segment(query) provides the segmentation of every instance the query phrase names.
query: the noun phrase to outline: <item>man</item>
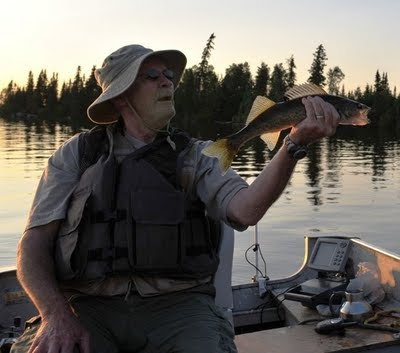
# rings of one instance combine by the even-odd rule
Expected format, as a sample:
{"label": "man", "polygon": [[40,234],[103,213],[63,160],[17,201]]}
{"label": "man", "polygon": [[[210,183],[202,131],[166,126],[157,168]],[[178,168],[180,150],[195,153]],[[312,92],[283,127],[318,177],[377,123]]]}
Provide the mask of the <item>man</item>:
{"label": "man", "polygon": [[[128,45],[109,55],[95,75],[103,92],[88,109],[89,118],[97,124],[111,124],[105,129],[99,129],[97,133],[75,136],[58,149],[51,158],[39,184],[24,234],[19,242],[17,265],[18,278],[40,313],[41,318],[34,321],[13,348],[13,352],[45,353],[96,352],[235,352],[233,329],[213,302],[214,289],[211,280],[218,265],[218,232],[212,220],[221,220],[240,231],[257,223],[285,188],[297,161],[284,145],[250,187],[232,170],[221,176],[217,160],[202,155],[201,151],[207,143],[191,139],[185,134],[169,130],[169,122],[175,114],[173,97],[186,63],[186,57],[177,50],[153,51],[138,45]],[[290,136],[293,145],[305,146],[322,137],[334,134],[340,117],[333,107],[319,98],[302,99],[308,117],[292,129]],[[87,154],[91,157],[83,163]]]}

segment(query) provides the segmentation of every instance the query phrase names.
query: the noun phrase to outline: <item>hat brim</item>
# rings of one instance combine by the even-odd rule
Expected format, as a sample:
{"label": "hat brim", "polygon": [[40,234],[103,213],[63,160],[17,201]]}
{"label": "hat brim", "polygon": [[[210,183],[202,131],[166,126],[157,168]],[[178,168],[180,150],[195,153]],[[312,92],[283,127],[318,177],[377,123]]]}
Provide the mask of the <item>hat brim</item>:
{"label": "hat brim", "polygon": [[177,50],[163,50],[161,51],[153,51],[145,54],[127,66],[127,68],[120,73],[120,78],[117,80],[106,89],[100,95],[87,109],[87,113],[90,120],[97,124],[109,124],[117,121],[120,114],[114,107],[111,100],[122,94],[133,84],[137,77],[137,75],[144,60],[150,57],[160,57],[167,67],[174,72],[174,77],[173,81],[175,90],[177,88],[182,77],[187,61],[186,56],[181,52]]}

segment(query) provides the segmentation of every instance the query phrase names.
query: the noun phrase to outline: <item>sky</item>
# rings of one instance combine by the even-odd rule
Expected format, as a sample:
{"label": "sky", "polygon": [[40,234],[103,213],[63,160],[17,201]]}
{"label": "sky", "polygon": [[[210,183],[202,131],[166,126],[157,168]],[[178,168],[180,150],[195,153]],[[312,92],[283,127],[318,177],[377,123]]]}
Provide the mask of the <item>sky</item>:
{"label": "sky", "polygon": [[96,0],[16,0],[3,1],[0,14],[0,90],[12,80],[22,87],[26,84],[29,70],[33,70],[35,81],[41,69],[46,69],[49,77],[54,72],[59,73],[60,82],[74,77],[78,65],[82,66],[82,72],[88,76],[93,65],[100,67],[106,55],[127,44],[140,44],[156,50],[167,49],[179,49],[187,55],[189,67],[199,63],[203,49],[210,34],[215,33],[214,49],[209,62],[221,77],[232,63],[248,62],[254,76],[259,65],[264,62],[271,67],[278,63],[286,64],[286,60],[293,54],[297,68],[297,82],[302,83],[307,80],[314,53],[319,43],[324,45],[328,57],[326,70],[338,65],[345,74],[344,84],[347,91],[373,83],[376,70],[387,72],[390,86],[400,88],[400,1],[392,0],[211,0],[192,1],[188,0],[116,0],[110,1]]}

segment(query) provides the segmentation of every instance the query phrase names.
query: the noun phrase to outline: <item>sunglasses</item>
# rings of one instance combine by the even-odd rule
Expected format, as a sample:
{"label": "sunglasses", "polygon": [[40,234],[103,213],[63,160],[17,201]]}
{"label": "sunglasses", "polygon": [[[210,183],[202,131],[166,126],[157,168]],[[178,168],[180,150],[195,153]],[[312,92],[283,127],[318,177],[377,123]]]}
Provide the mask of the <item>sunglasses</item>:
{"label": "sunglasses", "polygon": [[145,72],[141,74],[140,75],[140,76],[144,76],[146,79],[154,81],[158,80],[161,76],[162,75],[169,80],[171,80],[172,81],[174,77],[174,73],[173,71],[169,69],[165,69],[161,71],[152,67]]}

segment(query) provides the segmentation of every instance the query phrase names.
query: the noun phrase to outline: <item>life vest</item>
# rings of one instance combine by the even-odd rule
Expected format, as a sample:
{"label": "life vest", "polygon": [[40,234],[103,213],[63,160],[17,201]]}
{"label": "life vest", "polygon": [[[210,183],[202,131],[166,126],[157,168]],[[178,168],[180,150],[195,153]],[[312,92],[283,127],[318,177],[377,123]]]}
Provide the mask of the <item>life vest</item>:
{"label": "life vest", "polygon": [[[134,273],[149,276],[189,279],[203,278],[216,272],[219,261],[217,253],[220,235],[219,223],[207,217],[204,205],[199,198],[192,199],[183,189],[180,184],[181,171],[185,152],[190,148],[195,141],[182,132],[175,132],[170,137],[164,136],[126,156],[119,164],[113,154],[114,132],[115,128],[103,128],[103,134],[98,128],[86,134],[88,140],[96,138],[101,151],[80,151],[81,156],[88,155],[97,162],[91,165],[86,161],[86,166],[81,164],[82,174],[78,185],[73,193],[66,217],[61,225],[56,244],[56,262],[57,274],[60,280],[92,280],[115,274]],[[94,145],[86,142],[87,147]]]}

